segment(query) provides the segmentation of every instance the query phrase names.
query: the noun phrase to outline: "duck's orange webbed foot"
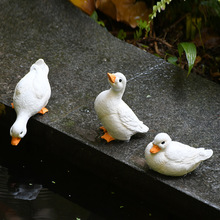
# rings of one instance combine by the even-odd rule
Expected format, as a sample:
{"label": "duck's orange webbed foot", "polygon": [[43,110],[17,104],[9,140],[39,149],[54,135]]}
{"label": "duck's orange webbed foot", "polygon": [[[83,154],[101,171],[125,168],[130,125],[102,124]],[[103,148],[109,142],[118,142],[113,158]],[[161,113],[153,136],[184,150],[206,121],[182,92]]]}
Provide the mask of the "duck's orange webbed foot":
{"label": "duck's orange webbed foot", "polygon": [[48,112],[49,110],[47,108],[43,107],[38,113],[40,114],[44,114]]}
{"label": "duck's orange webbed foot", "polygon": [[115,140],[113,137],[108,134],[108,132],[107,132],[102,136],[101,137],[101,138],[106,140],[108,142]]}
{"label": "duck's orange webbed foot", "polygon": [[100,129],[104,131],[102,132],[105,132],[106,134],[107,131],[104,126],[101,126]]}
{"label": "duck's orange webbed foot", "polygon": [[105,128],[104,127],[105,126],[103,126],[99,128],[103,130],[105,134],[102,136],[101,137],[101,138],[106,140],[108,142],[115,140],[110,134],[109,136],[109,134]]}
{"label": "duck's orange webbed foot", "polygon": [[15,104],[11,103],[12,108],[14,109],[14,105]]}

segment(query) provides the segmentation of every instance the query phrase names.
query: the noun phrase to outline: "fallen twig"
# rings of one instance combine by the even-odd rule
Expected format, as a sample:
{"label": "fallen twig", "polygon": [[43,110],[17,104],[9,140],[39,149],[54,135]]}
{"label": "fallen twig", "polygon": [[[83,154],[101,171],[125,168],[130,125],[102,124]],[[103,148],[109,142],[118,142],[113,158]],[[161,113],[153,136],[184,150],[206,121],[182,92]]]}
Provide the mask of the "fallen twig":
{"label": "fallen twig", "polygon": [[158,45],[156,39],[156,35],[154,31],[153,36],[154,40],[155,38],[154,43],[154,47],[155,51],[158,55],[162,56],[161,52],[159,50]]}
{"label": "fallen twig", "polygon": [[164,39],[158,38],[159,37],[155,37],[151,39],[154,40],[155,40],[160,42],[164,44],[168,47],[172,48],[173,46],[170,44]]}

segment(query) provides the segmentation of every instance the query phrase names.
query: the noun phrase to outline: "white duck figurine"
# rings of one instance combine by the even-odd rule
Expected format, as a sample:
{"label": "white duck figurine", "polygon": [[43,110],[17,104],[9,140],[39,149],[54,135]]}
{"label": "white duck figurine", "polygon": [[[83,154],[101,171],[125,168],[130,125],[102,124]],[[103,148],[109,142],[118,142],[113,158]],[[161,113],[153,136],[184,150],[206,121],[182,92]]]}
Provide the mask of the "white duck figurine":
{"label": "white duck figurine", "polygon": [[44,114],[48,111],[45,107],[47,104],[51,94],[51,88],[48,79],[49,68],[46,64],[43,59],[39,59],[32,65],[29,72],[20,80],[16,86],[14,93],[12,107],[15,109],[17,116],[16,120],[12,126],[10,130],[10,135],[12,136],[11,145],[17,145],[20,141],[25,135],[27,131],[26,125],[30,117],[38,113]]}
{"label": "white duck figurine", "polygon": [[146,162],[151,169],[165,175],[172,176],[181,176],[186,174],[192,171],[198,167],[201,162],[211,157],[214,152],[210,149],[207,150],[203,148],[194,148],[176,141],[172,141],[169,135],[165,133],[158,133],[152,142],[148,144],[145,150],[145,154]]}
{"label": "white duck figurine", "polygon": [[126,84],[126,77],[121,73],[118,72],[113,74],[107,73],[109,82],[111,86],[110,89],[102,92],[97,96],[94,103],[94,107],[97,114],[103,126],[101,128],[106,133],[100,138],[102,138],[109,142],[115,139],[125,141],[129,141],[132,135],[139,133],[146,133],[150,129],[140,121],[131,109],[122,99],[123,94],[125,90]]}

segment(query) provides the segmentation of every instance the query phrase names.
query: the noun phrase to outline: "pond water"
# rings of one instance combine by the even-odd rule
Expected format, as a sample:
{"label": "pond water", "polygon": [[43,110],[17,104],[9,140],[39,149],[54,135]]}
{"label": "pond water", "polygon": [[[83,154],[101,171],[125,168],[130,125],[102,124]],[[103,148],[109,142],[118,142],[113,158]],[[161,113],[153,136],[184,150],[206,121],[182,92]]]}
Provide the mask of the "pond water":
{"label": "pond water", "polygon": [[151,201],[143,201],[136,196],[120,187],[106,181],[81,167],[69,161],[46,150],[46,143],[42,142],[36,142],[31,135],[31,129],[33,132],[33,127],[29,128],[26,140],[22,140],[16,148],[10,144],[9,129],[14,120],[15,115],[11,115],[10,111],[4,108],[0,113],[0,220],[77,220],[126,219],[174,219],[175,217],[167,210],[158,210],[156,206],[151,204]]}
{"label": "pond water", "polygon": [[0,154],[0,215],[1,219],[13,220],[48,219],[72,220],[75,219],[79,220],[90,219],[136,219],[136,217],[145,218],[150,217],[152,220],[152,213],[148,206],[132,196],[128,195],[120,189],[77,167],[75,167],[65,161],[46,154],[42,155],[32,154],[31,147],[21,149],[3,145],[0,146],[6,150]]}

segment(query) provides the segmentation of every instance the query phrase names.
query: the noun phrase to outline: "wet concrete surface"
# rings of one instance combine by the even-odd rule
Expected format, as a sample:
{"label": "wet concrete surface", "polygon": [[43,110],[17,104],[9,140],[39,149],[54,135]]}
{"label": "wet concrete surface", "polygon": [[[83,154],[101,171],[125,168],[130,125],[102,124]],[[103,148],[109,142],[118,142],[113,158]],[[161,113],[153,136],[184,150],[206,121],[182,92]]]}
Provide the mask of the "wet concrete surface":
{"label": "wet concrete surface", "polygon": [[[45,146],[51,153],[65,157],[68,161],[72,161],[105,178],[143,197],[148,197],[157,202],[184,215],[204,216],[205,215],[216,217],[220,212],[220,171],[219,167],[220,149],[220,138],[219,134],[220,124],[220,89],[219,85],[193,74],[186,78],[186,72],[160,59],[114,37],[67,1],[62,0],[46,1],[16,1],[1,1],[0,22],[0,102],[7,106],[11,104],[14,89],[16,84],[23,75],[27,73],[31,65],[39,58],[43,58],[50,68],[49,77],[53,94],[48,104],[49,113],[43,116],[37,115],[33,117],[29,123],[28,133],[18,146],[33,136],[37,136],[46,142]],[[108,144],[99,137],[103,134],[99,129],[100,123],[95,113],[93,104],[96,97],[101,91],[109,88],[106,72],[123,72],[128,80],[126,90],[123,99],[132,108],[136,114],[150,129],[146,135],[133,137],[129,142],[114,141]],[[150,170],[144,162],[144,150],[146,146],[158,132],[167,132],[173,140],[177,140],[195,147],[203,147],[212,149],[214,153],[210,159],[204,162],[193,172],[183,177],[173,178],[160,175]],[[12,125],[15,115],[11,109],[9,121]]]}

